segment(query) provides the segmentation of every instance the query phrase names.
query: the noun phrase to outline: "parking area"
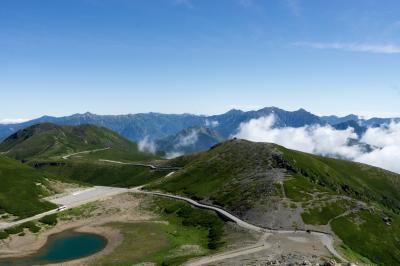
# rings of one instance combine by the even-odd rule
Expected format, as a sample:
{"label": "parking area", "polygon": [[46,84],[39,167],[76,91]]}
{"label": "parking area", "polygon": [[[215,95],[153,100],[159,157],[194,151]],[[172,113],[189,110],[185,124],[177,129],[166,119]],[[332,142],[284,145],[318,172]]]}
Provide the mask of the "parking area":
{"label": "parking area", "polygon": [[46,199],[56,204],[68,207],[68,208],[94,201],[111,196],[127,192],[130,190],[123,188],[115,188],[111,187],[95,186],[96,187],[87,188],[80,190],[75,190],[72,192],[67,194],[63,194],[58,197],[53,197]]}

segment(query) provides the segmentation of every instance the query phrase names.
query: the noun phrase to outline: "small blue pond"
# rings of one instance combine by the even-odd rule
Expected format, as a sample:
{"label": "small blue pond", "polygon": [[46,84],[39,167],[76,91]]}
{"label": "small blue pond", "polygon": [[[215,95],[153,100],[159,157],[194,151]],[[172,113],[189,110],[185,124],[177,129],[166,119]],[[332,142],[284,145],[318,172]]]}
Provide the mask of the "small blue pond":
{"label": "small blue pond", "polygon": [[96,234],[86,233],[81,233],[70,231],[66,231],[61,233],[50,236],[45,246],[38,251],[38,252],[27,257],[19,258],[14,258],[0,259],[0,266],[14,266],[37,265],[63,262],[89,256],[104,249],[107,244],[107,240],[102,236]]}

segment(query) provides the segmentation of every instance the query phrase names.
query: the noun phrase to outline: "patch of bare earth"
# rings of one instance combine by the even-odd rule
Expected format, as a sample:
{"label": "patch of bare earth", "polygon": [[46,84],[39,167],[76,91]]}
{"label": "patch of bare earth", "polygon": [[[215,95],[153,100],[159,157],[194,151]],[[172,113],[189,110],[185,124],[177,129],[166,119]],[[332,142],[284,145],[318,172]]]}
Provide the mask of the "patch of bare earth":
{"label": "patch of bare earth", "polygon": [[[233,252],[223,252],[210,256],[208,260],[204,260],[205,264],[197,264],[200,265],[252,265],[318,265],[326,260],[330,255],[329,251],[323,246],[318,238],[312,235],[305,233],[272,233],[260,238],[258,245],[256,243],[253,250],[238,249],[237,255]],[[226,258],[225,254],[229,254],[230,258]],[[223,257],[225,259],[218,260]],[[260,245],[264,247],[262,248],[259,247]]]}

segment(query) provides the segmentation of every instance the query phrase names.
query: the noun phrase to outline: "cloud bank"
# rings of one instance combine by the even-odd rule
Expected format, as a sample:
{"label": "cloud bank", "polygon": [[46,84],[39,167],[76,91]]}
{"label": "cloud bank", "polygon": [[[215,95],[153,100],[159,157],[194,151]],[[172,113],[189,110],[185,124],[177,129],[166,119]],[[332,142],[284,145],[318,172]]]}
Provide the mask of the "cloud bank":
{"label": "cloud bank", "polygon": [[[367,132],[361,137],[357,136],[352,128],[344,130],[337,130],[330,126],[306,126],[298,128],[287,127],[283,128],[273,128],[276,120],[274,115],[253,119],[240,125],[238,131],[235,137],[260,142],[272,142],[284,146],[288,148],[325,156],[347,159],[376,166],[392,171],[400,173],[400,123],[391,123],[390,125],[377,128],[368,128]],[[371,150],[364,149],[366,145],[372,148]],[[351,142],[356,144],[350,145]]]}
{"label": "cloud bank", "polygon": [[365,163],[384,168],[395,172],[400,173],[400,123],[392,123],[386,127],[373,128],[369,128],[367,132],[362,136],[361,141],[369,144],[376,148],[371,152],[363,154],[355,159],[356,161]]}

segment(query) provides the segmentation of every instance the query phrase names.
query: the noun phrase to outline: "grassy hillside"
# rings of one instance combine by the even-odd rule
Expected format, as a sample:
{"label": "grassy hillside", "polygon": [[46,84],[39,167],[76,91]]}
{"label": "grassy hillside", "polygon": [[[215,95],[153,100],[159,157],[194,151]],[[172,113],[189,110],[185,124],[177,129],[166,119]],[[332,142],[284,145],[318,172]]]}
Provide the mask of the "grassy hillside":
{"label": "grassy hillside", "polygon": [[10,158],[0,155],[0,213],[6,213],[11,214],[20,218],[28,217],[51,209],[56,207],[56,206],[48,202],[40,200],[40,198],[47,195],[49,191],[46,187],[47,183],[44,178],[45,176],[43,173]]}
{"label": "grassy hillside", "polygon": [[374,201],[391,209],[396,213],[400,213],[400,175],[378,168],[359,163],[352,162],[317,156],[287,149],[280,146],[275,147],[283,154],[283,158],[293,167],[292,171],[307,178],[311,182],[327,188],[335,192],[343,194],[365,201]]}
{"label": "grassy hillside", "polygon": [[59,126],[54,124],[46,123],[44,124],[39,124],[20,130],[6,139],[0,145],[0,151],[10,157],[20,160],[30,161],[31,160],[38,160],[59,159],[61,156],[77,152],[105,148],[112,148],[108,151],[103,151],[106,155],[114,158],[124,158],[134,160],[146,160],[154,157],[150,154],[139,151],[137,145],[122,137],[116,133],[108,129],[91,125],[67,126]]}
{"label": "grassy hillside", "polygon": [[[206,152],[190,156],[177,158],[168,164],[184,166],[182,170],[162,182],[151,184],[148,189],[159,189],[173,193],[182,194],[209,203],[221,206],[248,221],[263,226],[269,226],[268,221],[289,213],[286,217],[296,216],[296,213],[301,213],[300,220],[293,222],[292,228],[308,228],[325,230],[323,225],[328,225],[344,241],[343,246],[361,258],[385,265],[400,265],[400,248],[398,235],[400,235],[400,175],[367,165],[317,156],[290,150],[277,145],[264,143],[254,143],[242,140],[231,140],[216,146]],[[358,229],[347,232],[348,224]]]}
{"label": "grassy hillside", "polygon": [[165,175],[165,172],[152,172],[148,167],[115,164],[103,162],[87,160],[79,161],[81,160],[70,160],[65,162],[57,162],[50,164],[44,164],[39,167],[38,168],[51,174],[59,179],[69,181],[76,181],[82,183],[97,185],[121,187],[130,187],[142,185],[150,182]]}
{"label": "grassy hillside", "polygon": [[251,208],[255,202],[259,200],[261,195],[266,195],[274,193],[274,181],[284,174],[277,171],[275,175],[271,172],[274,172],[273,157],[278,156],[277,151],[269,144],[256,144],[245,141],[229,141],[215,146],[208,151],[194,155],[181,157],[172,160],[168,163],[175,166],[184,166],[184,169],[178,172],[171,178],[162,183],[149,186],[151,188],[162,189],[166,191],[186,195],[193,198],[202,200],[209,201],[216,205],[222,206],[239,215]]}
{"label": "grassy hillside", "polygon": [[[152,173],[147,168],[101,162],[101,159],[132,162],[146,161],[158,158],[149,153],[139,151],[137,144],[132,142],[109,130],[91,125],[69,126],[60,126],[47,123],[35,125],[19,131],[5,140],[0,146],[0,150],[7,156],[26,162],[31,166],[49,173],[55,178],[66,180],[82,182],[87,184],[117,186],[134,186],[143,184],[162,175],[162,173]],[[71,154],[76,154],[65,158],[62,157]]]}

